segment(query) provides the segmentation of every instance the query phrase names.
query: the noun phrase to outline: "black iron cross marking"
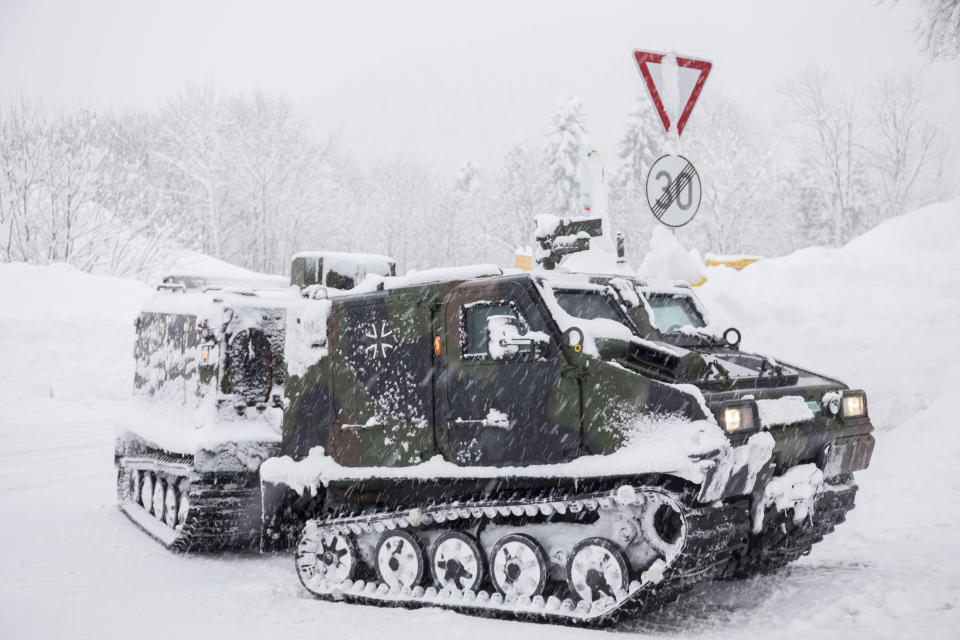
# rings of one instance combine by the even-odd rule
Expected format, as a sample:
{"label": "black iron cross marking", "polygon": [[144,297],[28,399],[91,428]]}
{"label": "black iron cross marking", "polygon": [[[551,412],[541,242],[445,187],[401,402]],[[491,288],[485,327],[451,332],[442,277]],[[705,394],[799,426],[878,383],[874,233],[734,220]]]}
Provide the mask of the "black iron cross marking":
{"label": "black iron cross marking", "polygon": [[396,342],[393,336],[392,331],[387,328],[385,322],[380,323],[379,331],[375,323],[372,323],[368,329],[363,336],[370,339],[373,342],[364,348],[365,354],[373,359],[386,358],[388,352],[396,347]]}

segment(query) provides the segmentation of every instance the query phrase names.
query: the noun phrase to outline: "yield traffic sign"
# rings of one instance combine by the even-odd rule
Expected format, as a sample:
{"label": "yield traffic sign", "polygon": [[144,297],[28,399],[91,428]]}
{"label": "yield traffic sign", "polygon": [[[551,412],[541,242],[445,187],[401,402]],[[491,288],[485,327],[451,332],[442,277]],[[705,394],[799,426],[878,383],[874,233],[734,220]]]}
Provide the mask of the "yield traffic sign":
{"label": "yield traffic sign", "polygon": [[672,114],[668,114],[664,102],[665,95],[676,95],[676,107],[683,105],[682,111],[676,119],[677,136],[681,135],[713,64],[705,60],[676,56],[677,71],[676,86],[669,86],[663,70],[666,54],[639,50],[635,50],[634,55],[636,62],[666,131],[670,132]]}

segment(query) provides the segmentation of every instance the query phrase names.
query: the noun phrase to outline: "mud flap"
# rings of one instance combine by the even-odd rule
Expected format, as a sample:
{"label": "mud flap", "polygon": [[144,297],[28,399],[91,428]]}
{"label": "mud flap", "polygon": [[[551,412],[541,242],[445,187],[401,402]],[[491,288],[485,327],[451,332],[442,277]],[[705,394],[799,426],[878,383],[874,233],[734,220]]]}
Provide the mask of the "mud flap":
{"label": "mud flap", "polygon": [[261,551],[272,551],[290,548],[294,546],[306,521],[319,516],[323,512],[324,494],[315,497],[308,491],[301,495],[287,485],[261,482],[262,507],[263,511],[261,538]]}

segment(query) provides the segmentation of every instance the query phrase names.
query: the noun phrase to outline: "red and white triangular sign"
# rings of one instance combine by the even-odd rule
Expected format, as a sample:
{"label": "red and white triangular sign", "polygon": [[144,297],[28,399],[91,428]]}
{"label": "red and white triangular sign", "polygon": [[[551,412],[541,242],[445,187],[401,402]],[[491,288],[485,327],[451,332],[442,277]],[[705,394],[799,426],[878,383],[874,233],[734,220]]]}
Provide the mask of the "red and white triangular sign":
{"label": "red and white triangular sign", "polygon": [[682,104],[682,110],[677,120],[677,136],[681,135],[711,69],[712,63],[705,60],[676,56],[677,70],[675,86],[667,87],[668,79],[664,77],[664,53],[635,50],[634,55],[640,73],[646,84],[665,130],[670,132],[672,114],[668,114],[664,99],[672,95],[676,95],[676,100],[667,102],[675,102],[678,110]]}

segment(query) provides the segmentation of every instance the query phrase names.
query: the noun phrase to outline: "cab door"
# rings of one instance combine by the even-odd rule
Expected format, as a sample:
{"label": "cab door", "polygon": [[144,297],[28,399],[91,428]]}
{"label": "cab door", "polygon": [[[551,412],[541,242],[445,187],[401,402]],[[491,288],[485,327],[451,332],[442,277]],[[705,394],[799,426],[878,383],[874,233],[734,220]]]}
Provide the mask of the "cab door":
{"label": "cab door", "polygon": [[[441,311],[444,327],[443,356],[439,358],[436,390],[438,439],[447,458],[461,465],[525,465],[561,462],[576,457],[580,443],[579,392],[575,378],[564,373],[570,370],[560,352],[556,327],[544,309],[531,281],[475,281],[459,285],[444,298]],[[488,347],[487,321],[492,316],[513,316],[522,337],[538,331],[541,339],[527,348],[519,347],[512,354]]]}
{"label": "cab door", "polygon": [[337,413],[330,427],[327,443],[329,454],[343,466],[399,466],[420,463],[434,454],[433,401],[433,367],[430,313],[413,295],[379,292],[337,303],[333,311],[331,338],[331,373]]}

